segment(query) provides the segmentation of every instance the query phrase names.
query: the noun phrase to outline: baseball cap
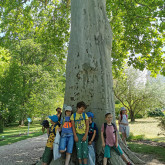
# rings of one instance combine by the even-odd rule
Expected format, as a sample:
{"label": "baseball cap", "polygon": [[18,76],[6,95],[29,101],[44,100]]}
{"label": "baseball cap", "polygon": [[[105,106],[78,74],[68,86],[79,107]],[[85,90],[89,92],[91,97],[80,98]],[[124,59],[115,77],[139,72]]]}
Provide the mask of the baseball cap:
{"label": "baseball cap", "polygon": [[125,107],[120,107],[122,108],[119,110],[123,111],[127,109]]}
{"label": "baseball cap", "polygon": [[72,111],[72,107],[70,106],[66,106],[65,108],[65,112],[66,110],[71,111]]}
{"label": "baseball cap", "polygon": [[94,114],[92,112],[88,112],[86,113],[88,117],[90,117],[94,118]]}
{"label": "baseball cap", "polygon": [[53,122],[57,122],[58,120],[58,116],[56,115],[52,115],[54,116],[48,116]]}

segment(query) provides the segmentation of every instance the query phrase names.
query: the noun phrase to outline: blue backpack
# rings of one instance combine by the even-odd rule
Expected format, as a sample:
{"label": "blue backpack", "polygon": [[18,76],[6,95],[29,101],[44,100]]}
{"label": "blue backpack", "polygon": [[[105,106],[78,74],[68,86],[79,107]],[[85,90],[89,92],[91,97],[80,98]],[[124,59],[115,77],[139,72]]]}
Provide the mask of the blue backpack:
{"label": "blue backpack", "polygon": [[[76,113],[73,114],[74,120],[75,121],[81,121],[79,120],[75,120],[76,116]],[[85,113],[82,113],[83,118],[85,121]]]}
{"label": "blue backpack", "polygon": [[[92,124],[90,128],[89,129],[90,133],[92,131],[93,134],[94,130],[94,124],[96,123],[92,122]],[[96,125],[96,135],[94,139],[95,142],[98,138],[98,129]]]}

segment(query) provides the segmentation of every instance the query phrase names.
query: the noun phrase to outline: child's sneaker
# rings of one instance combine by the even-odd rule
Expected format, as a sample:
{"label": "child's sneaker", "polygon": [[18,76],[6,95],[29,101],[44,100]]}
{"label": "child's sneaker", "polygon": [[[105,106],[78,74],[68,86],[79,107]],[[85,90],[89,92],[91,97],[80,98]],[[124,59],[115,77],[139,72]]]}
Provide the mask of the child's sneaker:
{"label": "child's sneaker", "polygon": [[127,164],[128,165],[132,165],[129,161]]}

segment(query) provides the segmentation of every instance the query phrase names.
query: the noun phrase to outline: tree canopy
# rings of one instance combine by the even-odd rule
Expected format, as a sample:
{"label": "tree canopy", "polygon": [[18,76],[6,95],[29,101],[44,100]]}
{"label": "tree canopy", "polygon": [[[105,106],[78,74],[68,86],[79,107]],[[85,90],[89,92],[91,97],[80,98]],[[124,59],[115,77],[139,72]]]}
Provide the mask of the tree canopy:
{"label": "tree canopy", "polygon": [[[164,29],[165,25],[164,0],[150,0],[152,1],[144,0],[128,0],[122,1],[116,0],[114,1],[106,0],[107,13],[113,32],[113,43],[112,52],[113,70],[116,76],[122,68],[126,58],[128,65],[132,65],[136,68],[142,70],[145,68],[151,71],[154,76],[159,73],[165,75],[165,57],[163,56],[164,50],[163,51],[164,43]],[[45,47],[52,51],[55,51],[57,56],[60,58],[65,58],[61,51],[68,41],[70,22],[70,10],[69,6],[70,0],[65,0],[61,1],[57,0],[47,0],[43,1],[39,0],[29,0],[31,1],[23,0],[8,0],[0,2],[1,20],[1,31],[4,35],[1,39],[3,45],[10,45],[9,40],[15,41],[17,38],[21,39],[25,37],[34,38],[40,43],[44,43]]]}
{"label": "tree canopy", "polygon": [[156,79],[154,78],[150,78],[150,72],[146,70],[142,72],[131,67],[126,67],[123,72],[118,78],[114,80],[114,92],[115,96],[122,104],[124,106],[128,109],[130,115],[131,121],[135,121],[136,115],[141,114],[145,114],[149,110],[155,110],[155,108],[161,108],[165,105],[163,101],[165,96],[165,92],[164,91],[165,89],[164,80],[160,77]]}
{"label": "tree canopy", "polygon": [[[8,117],[14,113],[20,118],[19,114],[23,115],[30,115],[33,110],[36,112],[42,111],[43,105],[48,111],[54,108],[54,100],[59,101],[64,94],[65,82],[65,66],[68,47],[68,43],[70,34],[70,0],[13,0],[2,0],[0,3],[0,61],[1,59],[0,67],[1,116],[5,111]],[[142,70],[147,69],[151,71],[152,75],[161,74],[165,75],[165,60],[163,46],[164,48],[164,31],[165,23],[164,0],[132,0],[126,0],[122,1],[116,0],[106,0],[106,10],[113,34],[112,53],[112,60],[114,77],[118,77],[122,72],[124,64],[132,65],[135,68]],[[11,111],[15,108],[14,112]],[[49,106],[51,101],[51,107]],[[23,112],[29,113],[25,114]]]}

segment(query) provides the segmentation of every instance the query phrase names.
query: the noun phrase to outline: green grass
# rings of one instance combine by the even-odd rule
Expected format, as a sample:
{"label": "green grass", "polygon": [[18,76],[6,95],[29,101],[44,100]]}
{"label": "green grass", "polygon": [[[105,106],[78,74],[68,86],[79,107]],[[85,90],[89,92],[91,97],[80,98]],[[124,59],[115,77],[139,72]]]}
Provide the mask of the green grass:
{"label": "green grass", "polygon": [[157,146],[152,146],[144,144],[138,144],[134,142],[128,142],[128,146],[129,146],[131,150],[137,153],[141,153],[148,154],[156,155],[157,159],[161,161],[164,161],[165,163],[165,149],[163,147]]}
{"label": "green grass", "polygon": [[165,136],[162,135],[158,136],[159,133],[163,131],[158,126],[159,121],[157,120],[159,119],[151,118],[146,118],[141,119],[136,119],[136,121],[131,123],[131,122],[129,123],[131,135],[130,133],[130,141],[131,139],[136,140],[149,140],[159,142],[165,142]]}
{"label": "green grass", "polygon": [[31,124],[29,130],[29,137],[27,134],[28,130],[28,126],[22,126],[6,127],[4,128],[4,132],[2,133],[0,133],[0,146],[9,144],[14,143],[18,141],[33,137],[37,136],[42,135],[41,126],[39,123],[33,123],[35,124]]}

